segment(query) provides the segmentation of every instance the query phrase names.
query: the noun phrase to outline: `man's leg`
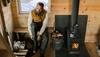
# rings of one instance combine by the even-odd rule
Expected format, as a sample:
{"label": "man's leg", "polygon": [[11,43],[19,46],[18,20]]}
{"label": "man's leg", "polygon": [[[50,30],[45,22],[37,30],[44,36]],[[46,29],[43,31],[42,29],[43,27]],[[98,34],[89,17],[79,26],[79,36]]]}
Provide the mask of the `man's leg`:
{"label": "man's leg", "polygon": [[32,34],[31,38],[32,42],[31,43],[31,47],[29,48],[27,53],[25,57],[32,57],[34,54],[33,50],[34,52],[36,48],[36,44],[35,35],[35,26],[33,22],[31,25],[31,29],[30,29]]}
{"label": "man's leg", "polygon": [[48,44],[49,37],[48,36],[48,32],[46,30],[43,35],[43,39],[41,43],[40,52],[40,57],[44,57],[45,52]]}
{"label": "man's leg", "polygon": [[28,48],[28,51],[25,57],[32,57],[34,55],[33,50],[31,47],[29,50]]}

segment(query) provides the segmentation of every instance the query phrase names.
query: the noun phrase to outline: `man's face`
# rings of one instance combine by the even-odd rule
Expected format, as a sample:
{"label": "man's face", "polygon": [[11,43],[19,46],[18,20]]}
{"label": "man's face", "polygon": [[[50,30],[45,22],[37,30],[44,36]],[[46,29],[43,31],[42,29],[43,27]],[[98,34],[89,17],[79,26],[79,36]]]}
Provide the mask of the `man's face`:
{"label": "man's face", "polygon": [[36,8],[36,13],[38,13],[38,14],[44,9],[39,5],[37,5]]}

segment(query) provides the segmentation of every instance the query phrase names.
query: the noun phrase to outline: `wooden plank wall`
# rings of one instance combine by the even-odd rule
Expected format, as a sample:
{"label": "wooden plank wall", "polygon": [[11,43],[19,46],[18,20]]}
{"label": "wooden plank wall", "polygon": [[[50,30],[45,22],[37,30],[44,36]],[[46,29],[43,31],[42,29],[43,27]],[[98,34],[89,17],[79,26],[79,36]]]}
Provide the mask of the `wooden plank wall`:
{"label": "wooden plank wall", "polygon": [[12,15],[13,19],[13,24],[15,28],[19,23],[18,20],[17,22],[18,16],[17,9],[16,0],[12,0],[11,6],[12,10],[12,13],[13,17]]}
{"label": "wooden plank wall", "polygon": [[[96,42],[97,36],[96,35],[98,34],[100,26],[100,15],[99,17],[100,13],[100,0],[80,0],[80,5],[79,14],[82,15],[88,15],[88,20],[86,34],[85,41],[88,42]],[[66,15],[70,15],[71,13],[71,7],[72,3],[70,2],[73,0],[51,0],[51,13],[52,17],[49,19],[51,20],[49,25],[52,26],[53,26],[54,22],[53,24],[55,16],[56,15],[63,15],[61,14]]]}
{"label": "wooden plank wall", "polygon": [[[80,0],[80,9],[79,14],[82,15],[88,15],[88,20],[86,34],[85,41],[88,42],[96,42],[97,36],[96,36],[98,33],[98,31],[100,27],[100,15],[99,17],[100,13],[100,0]],[[50,2],[51,6],[51,8],[50,6],[51,11],[49,15],[49,21],[48,26],[50,27],[54,27],[55,14],[56,15],[70,15],[71,13],[71,1],[73,0],[51,0],[51,4]],[[12,7],[14,12],[12,12],[16,15],[14,15],[15,19],[14,17],[15,22],[14,20],[15,26],[16,27],[27,27],[27,20],[28,16],[26,15],[19,15],[15,13],[19,13],[17,12],[16,11],[17,6],[16,5],[14,1],[13,7]]]}

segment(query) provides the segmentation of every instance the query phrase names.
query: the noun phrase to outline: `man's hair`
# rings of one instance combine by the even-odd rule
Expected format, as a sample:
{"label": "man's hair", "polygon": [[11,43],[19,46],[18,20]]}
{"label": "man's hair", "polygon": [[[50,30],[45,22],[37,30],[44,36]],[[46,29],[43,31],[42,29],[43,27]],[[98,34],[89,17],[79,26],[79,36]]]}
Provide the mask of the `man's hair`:
{"label": "man's hair", "polygon": [[38,2],[37,5],[41,6],[43,9],[44,5],[42,2],[41,2]]}

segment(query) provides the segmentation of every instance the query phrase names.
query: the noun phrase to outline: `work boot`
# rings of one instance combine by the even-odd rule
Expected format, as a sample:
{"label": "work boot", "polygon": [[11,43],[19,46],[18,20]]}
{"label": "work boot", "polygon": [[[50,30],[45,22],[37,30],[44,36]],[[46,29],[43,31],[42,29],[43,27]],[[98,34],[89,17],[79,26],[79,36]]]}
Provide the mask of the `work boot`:
{"label": "work boot", "polygon": [[29,49],[25,57],[33,57],[33,55],[37,52],[32,50],[33,49]]}
{"label": "work boot", "polygon": [[40,55],[40,57],[46,57],[44,55]]}

